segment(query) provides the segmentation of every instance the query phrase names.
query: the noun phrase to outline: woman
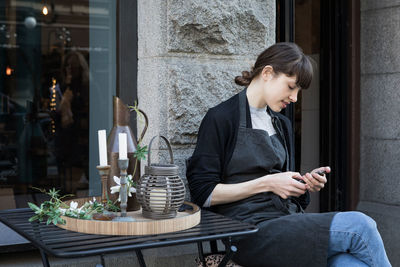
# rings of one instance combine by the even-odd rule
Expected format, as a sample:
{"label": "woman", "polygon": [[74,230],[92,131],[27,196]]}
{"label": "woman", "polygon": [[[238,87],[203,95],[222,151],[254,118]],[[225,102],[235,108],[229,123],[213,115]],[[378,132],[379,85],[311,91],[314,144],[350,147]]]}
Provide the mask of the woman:
{"label": "woman", "polygon": [[257,225],[259,230],[256,234],[234,239],[234,243],[239,249],[233,259],[236,263],[246,266],[390,266],[381,238],[372,219],[364,214],[357,212],[323,213],[317,214],[303,213],[309,202],[309,192],[321,191],[327,180],[322,172],[329,173],[330,167],[320,167],[304,175],[294,172],[294,151],[291,137],[293,133],[289,120],[278,112],[297,101],[298,90],[309,88],[313,72],[311,63],[298,46],[292,43],[276,43],[260,54],[251,72],[244,71],[241,76],[236,77],[235,82],[248,88],[208,111],[200,126],[196,148],[189,162],[187,176],[193,200],[200,206],[211,207],[217,212],[239,220]]}

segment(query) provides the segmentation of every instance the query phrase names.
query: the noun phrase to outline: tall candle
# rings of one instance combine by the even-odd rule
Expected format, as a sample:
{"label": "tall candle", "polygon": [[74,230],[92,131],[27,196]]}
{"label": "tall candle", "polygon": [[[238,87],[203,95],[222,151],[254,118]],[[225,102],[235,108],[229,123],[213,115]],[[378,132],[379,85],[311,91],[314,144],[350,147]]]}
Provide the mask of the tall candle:
{"label": "tall candle", "polygon": [[152,211],[156,212],[161,213],[163,212],[166,206],[167,198],[167,193],[166,189],[160,188],[152,188],[154,189],[150,189],[149,204],[150,207]]}
{"label": "tall candle", "polygon": [[125,133],[119,133],[119,159],[127,159],[127,134]]}
{"label": "tall candle", "polygon": [[100,166],[104,166],[108,165],[107,162],[107,154],[106,135],[106,130],[99,130],[98,133],[99,152],[99,156]]}

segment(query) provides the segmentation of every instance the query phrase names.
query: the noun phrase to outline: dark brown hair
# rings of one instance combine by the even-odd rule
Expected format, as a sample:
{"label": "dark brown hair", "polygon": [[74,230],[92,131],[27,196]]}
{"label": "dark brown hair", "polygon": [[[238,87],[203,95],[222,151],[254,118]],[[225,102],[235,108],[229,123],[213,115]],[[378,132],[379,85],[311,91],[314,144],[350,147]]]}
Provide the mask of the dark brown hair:
{"label": "dark brown hair", "polygon": [[253,79],[255,77],[261,73],[265,66],[270,65],[273,69],[275,74],[284,74],[288,76],[296,76],[296,85],[303,89],[309,88],[313,75],[313,69],[310,60],[296,44],[287,42],[280,42],[282,43],[277,43],[269,47],[259,55],[251,71],[243,71],[241,76],[235,76],[235,82],[237,85],[248,86]]}

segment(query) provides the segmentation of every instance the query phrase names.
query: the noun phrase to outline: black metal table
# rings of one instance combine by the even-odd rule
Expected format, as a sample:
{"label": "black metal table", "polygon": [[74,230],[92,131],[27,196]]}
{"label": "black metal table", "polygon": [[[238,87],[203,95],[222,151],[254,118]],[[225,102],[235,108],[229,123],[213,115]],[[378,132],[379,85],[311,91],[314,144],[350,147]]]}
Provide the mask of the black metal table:
{"label": "black metal table", "polygon": [[[141,251],[143,249],[192,243],[197,243],[200,257],[204,264],[202,241],[223,240],[226,245],[226,251],[225,256],[220,265],[224,267],[237,249],[231,244],[231,238],[235,236],[245,235],[257,232],[258,230],[256,226],[244,223],[204,210],[201,211],[201,220],[200,224],[192,228],[182,231],[164,234],[140,236],[113,236],[86,234],[65,230],[53,225],[48,225],[44,222],[29,222],[28,219],[35,214],[29,209],[16,209],[0,211],[0,221],[28,240],[36,247],[40,250],[43,266],[49,266],[48,255],[65,258],[90,256],[118,252],[133,250],[135,251],[141,266],[146,266]],[[103,256],[101,257],[103,266],[104,264]],[[215,246],[211,250],[215,250]]]}

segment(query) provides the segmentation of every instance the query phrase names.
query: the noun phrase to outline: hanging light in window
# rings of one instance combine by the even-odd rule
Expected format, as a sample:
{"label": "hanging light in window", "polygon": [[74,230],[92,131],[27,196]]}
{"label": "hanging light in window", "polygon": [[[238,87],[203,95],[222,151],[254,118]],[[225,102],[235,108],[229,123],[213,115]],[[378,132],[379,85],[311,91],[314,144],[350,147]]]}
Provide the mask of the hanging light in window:
{"label": "hanging light in window", "polygon": [[14,71],[11,67],[7,66],[6,69],[6,74],[7,76],[11,76]]}
{"label": "hanging light in window", "polygon": [[42,8],[42,14],[46,16],[46,14],[47,16],[49,12],[47,7],[45,4]]}

